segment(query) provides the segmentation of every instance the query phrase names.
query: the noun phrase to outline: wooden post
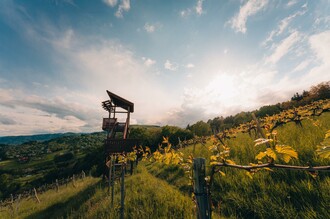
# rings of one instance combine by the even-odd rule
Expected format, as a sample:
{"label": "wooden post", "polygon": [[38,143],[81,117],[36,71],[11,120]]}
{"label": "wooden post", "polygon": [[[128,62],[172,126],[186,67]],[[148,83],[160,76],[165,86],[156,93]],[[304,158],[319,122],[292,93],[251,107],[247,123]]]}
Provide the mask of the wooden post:
{"label": "wooden post", "polygon": [[133,175],[134,161],[129,161],[130,163],[130,175]]}
{"label": "wooden post", "polygon": [[112,170],[111,185],[111,206],[113,206],[114,200],[114,186],[115,182],[114,184],[115,176],[115,164],[116,156],[111,157],[114,158],[110,161],[112,162],[112,166],[111,170],[112,168],[111,172]]}
{"label": "wooden post", "polygon": [[16,204],[16,213],[18,213],[20,201],[21,199],[21,194],[19,194]]}
{"label": "wooden post", "polygon": [[72,183],[74,188],[76,188],[75,179],[75,175],[73,173],[72,179]]}
{"label": "wooden post", "polygon": [[112,176],[111,174],[112,170],[112,157],[109,158],[111,159],[107,162],[109,162],[109,167],[108,165],[109,170],[108,175],[108,193],[110,196],[110,191]]}
{"label": "wooden post", "polygon": [[11,198],[11,199],[10,206],[9,204],[11,211],[12,209],[11,213],[11,216],[14,217],[15,215],[14,200],[13,194],[10,194]]}
{"label": "wooden post", "polygon": [[205,179],[205,159],[203,158],[195,158],[193,162],[193,172],[194,188],[194,192],[197,204],[197,219],[211,219],[210,203],[209,202],[207,187]]}
{"label": "wooden post", "polygon": [[121,167],[121,191],[120,189],[121,193],[121,200],[120,215],[120,219],[124,219],[124,208],[125,192],[125,186],[124,182],[125,176],[125,164],[122,164]]}
{"label": "wooden post", "polygon": [[34,187],[34,194],[36,199],[38,203],[40,203],[40,199],[38,197],[36,189]]}
{"label": "wooden post", "polygon": [[193,148],[193,157],[195,154],[195,149],[197,142],[195,138],[195,135],[193,139],[193,145],[194,143]]}
{"label": "wooden post", "polygon": [[56,188],[56,192],[60,191],[59,190],[59,185],[58,180],[57,178],[55,182]]}
{"label": "wooden post", "polygon": [[83,181],[84,181],[84,180],[86,176],[85,172],[82,170],[81,177]]}

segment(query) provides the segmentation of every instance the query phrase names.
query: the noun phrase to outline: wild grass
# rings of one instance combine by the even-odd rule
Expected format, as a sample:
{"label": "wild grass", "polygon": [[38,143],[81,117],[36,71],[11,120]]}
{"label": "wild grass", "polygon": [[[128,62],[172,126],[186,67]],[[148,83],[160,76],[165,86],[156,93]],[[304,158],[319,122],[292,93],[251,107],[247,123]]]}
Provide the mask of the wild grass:
{"label": "wild grass", "polygon": [[23,199],[19,202],[16,200],[12,208],[1,209],[0,214],[0,218],[6,219],[13,218],[61,218],[65,217],[70,212],[75,210],[93,194],[96,188],[100,187],[100,179],[88,177],[83,180],[77,180],[75,184],[69,183],[68,186],[64,185],[60,187],[58,192],[51,190],[41,194],[37,194],[40,201],[39,204],[34,196],[27,199]]}
{"label": "wild grass", "polygon": [[[261,171],[253,175],[252,179],[246,175],[246,171],[242,170],[226,168],[221,168],[225,175],[216,174],[214,183],[211,190],[213,203],[214,212],[226,217],[241,218],[330,218],[329,204],[330,202],[330,172],[320,172],[316,178],[307,172],[288,170]],[[330,129],[330,113],[324,113],[320,117],[316,117],[311,120],[304,120],[302,128],[292,123],[277,128],[280,143],[292,146],[298,153],[300,159],[289,162],[295,165],[330,165],[330,161],[318,158],[315,152],[316,148],[324,138],[325,132]],[[256,163],[255,157],[258,152],[266,149],[259,146],[254,146],[254,136],[251,137],[247,134],[238,134],[237,137],[226,141],[226,143],[231,149],[230,158],[239,164],[247,165],[250,163]],[[157,177],[163,179],[184,191],[189,193],[190,189],[185,187],[186,183],[180,169],[169,166],[159,165],[147,165],[148,171]],[[202,145],[198,144],[195,149],[195,153],[194,157],[201,157],[208,158],[210,154],[207,149],[207,145]],[[193,154],[193,146],[181,150],[185,154]]]}
{"label": "wild grass", "polygon": [[[28,200],[24,199],[19,204],[18,212],[14,212],[9,208],[0,212],[0,218],[89,218],[119,218],[120,202],[120,185],[118,181],[115,182],[114,202],[111,206],[110,197],[107,191],[106,183],[100,181],[100,179],[87,177],[84,181],[79,180],[74,188],[72,184],[65,186],[61,186],[59,192],[53,190],[39,195],[41,203],[37,203],[36,199],[34,198]],[[133,176],[126,176],[125,181],[125,188],[126,192],[125,203],[125,218],[167,218],[195,218],[194,205],[191,199],[188,195],[183,195],[178,189],[164,181],[155,177],[146,171],[144,165],[139,165]]]}
{"label": "wild grass", "polygon": [[[329,208],[330,198],[330,173],[321,173],[315,178],[307,172],[286,170],[262,171],[255,173],[252,179],[242,170],[227,168],[221,168],[225,175],[216,174],[214,183],[211,190],[213,207],[213,218],[223,217],[228,218],[330,218]],[[161,164],[141,162],[133,175],[125,178],[126,195],[125,202],[125,218],[196,218],[194,204],[191,198],[191,191],[190,180],[183,170],[177,166],[165,166]],[[42,203],[36,203],[36,199],[22,200],[19,204],[18,211],[0,209],[0,218],[119,218],[120,189],[119,182],[116,182],[115,187],[114,205],[112,207],[106,185],[97,178],[86,178],[85,181],[78,181],[75,187],[71,184],[60,187],[59,192],[51,191],[38,195]],[[330,129],[330,113],[324,113],[320,117],[316,117],[312,120],[304,120],[302,128],[292,123],[277,128],[279,139],[281,143],[291,146],[296,149],[299,155],[299,160],[294,161],[290,164],[301,165],[329,165],[330,161],[318,158],[315,152],[316,147],[323,140],[325,132]],[[254,138],[246,134],[240,134],[225,143],[231,147],[230,158],[239,164],[256,163],[255,155],[264,148],[254,146]],[[185,155],[194,154],[194,157],[209,157],[208,145],[212,144],[208,141],[206,145],[196,144],[195,149],[191,146],[181,150]]]}
{"label": "wild grass", "polygon": [[[148,173],[142,165],[139,165],[137,172],[132,176],[125,178],[125,187],[126,191],[125,204],[125,218],[165,218],[194,218],[194,206],[189,196],[184,195],[178,191],[175,187],[170,185],[166,182],[155,177]],[[120,187],[118,182],[115,186],[114,206],[111,206],[110,198],[105,189],[97,190],[95,194],[75,212],[71,214],[70,218],[119,218],[120,202]]]}

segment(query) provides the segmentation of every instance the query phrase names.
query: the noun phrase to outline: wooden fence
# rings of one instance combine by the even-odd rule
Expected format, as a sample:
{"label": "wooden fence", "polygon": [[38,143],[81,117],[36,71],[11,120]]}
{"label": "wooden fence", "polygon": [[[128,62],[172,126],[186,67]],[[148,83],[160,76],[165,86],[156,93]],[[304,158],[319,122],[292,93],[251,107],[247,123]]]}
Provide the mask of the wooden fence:
{"label": "wooden fence", "polygon": [[65,185],[66,187],[70,184],[72,184],[75,188],[77,179],[84,180],[86,176],[86,174],[83,170],[80,174],[73,174],[72,176],[65,178],[61,179],[57,179],[53,182],[51,183],[45,184],[36,188],[30,189],[17,194],[11,194],[10,197],[4,200],[0,200],[0,211],[4,211],[8,210],[12,212],[11,213],[13,216],[19,210],[19,206],[21,199],[35,199],[37,203],[41,202],[38,195],[50,190],[54,190],[57,192],[59,191],[59,187]]}
{"label": "wooden fence", "polygon": [[312,173],[318,171],[325,171],[330,172],[330,166],[320,166],[316,167],[308,166],[297,166],[269,163],[251,166],[246,166],[233,164],[221,163],[216,164],[212,166],[210,180],[209,184],[206,182],[205,177],[205,158],[195,158],[193,161],[193,169],[194,191],[195,199],[197,203],[197,219],[211,219],[212,215],[211,206],[211,190],[214,178],[214,174],[220,170],[220,168],[227,167],[240,169],[250,171],[254,169],[271,168],[277,169],[296,170],[302,170],[307,171]]}

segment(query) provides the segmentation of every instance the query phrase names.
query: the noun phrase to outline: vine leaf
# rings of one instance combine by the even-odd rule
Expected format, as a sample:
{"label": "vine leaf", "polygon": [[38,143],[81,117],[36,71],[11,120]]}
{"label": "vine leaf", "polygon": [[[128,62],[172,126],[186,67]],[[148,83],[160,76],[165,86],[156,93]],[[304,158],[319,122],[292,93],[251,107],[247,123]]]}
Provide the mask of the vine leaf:
{"label": "vine leaf", "polygon": [[290,146],[280,145],[276,145],[275,148],[277,152],[277,153],[281,155],[284,161],[284,162],[288,163],[292,158],[296,158],[297,160],[298,156],[298,153]]}
{"label": "vine leaf", "polygon": [[267,156],[274,159],[275,160],[277,160],[277,156],[273,149],[269,148],[267,148],[266,151]]}
{"label": "vine leaf", "polygon": [[255,157],[257,160],[260,160],[264,158],[265,157],[269,157],[273,159],[274,160],[278,159],[277,158],[277,157],[276,153],[270,148],[267,148],[266,151],[262,152],[258,152],[260,153]]}
{"label": "vine leaf", "polygon": [[260,152],[256,157],[257,160],[261,160],[262,159],[266,156],[268,155],[264,152]]}
{"label": "vine leaf", "polygon": [[330,159],[330,146],[318,146],[318,149],[316,151],[319,156],[326,159]]}

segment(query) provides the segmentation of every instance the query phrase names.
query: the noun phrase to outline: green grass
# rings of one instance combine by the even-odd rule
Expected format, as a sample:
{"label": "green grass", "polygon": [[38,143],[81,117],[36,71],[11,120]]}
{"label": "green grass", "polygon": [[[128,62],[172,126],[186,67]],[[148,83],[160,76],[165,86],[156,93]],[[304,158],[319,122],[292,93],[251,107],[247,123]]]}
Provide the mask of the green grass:
{"label": "green grass", "polygon": [[[315,179],[308,172],[287,170],[261,171],[255,174],[252,179],[247,176],[244,170],[221,168],[225,175],[216,174],[214,183],[212,188],[213,218],[219,218],[218,214],[225,218],[330,218],[329,208],[330,198],[330,172],[322,173]],[[126,193],[125,206],[125,218],[196,218],[194,204],[191,198],[191,188],[188,177],[179,166],[167,166],[157,163],[147,163],[141,162],[133,175],[125,178]],[[114,206],[111,206],[110,199],[105,186],[99,179],[89,178],[82,182],[81,180],[75,189],[70,185],[61,187],[60,192],[50,191],[40,195],[41,204],[37,204],[34,199],[22,200],[18,211],[13,217],[10,210],[0,211],[0,218],[119,218],[120,189],[118,181],[115,186]],[[330,161],[318,158],[315,152],[316,146],[322,142],[326,131],[330,129],[330,113],[325,113],[315,119],[320,126],[313,125],[313,121],[303,120],[303,128],[291,123],[277,128],[279,139],[281,143],[289,145],[296,149],[299,155],[299,160],[294,161],[290,164],[301,165],[330,165]],[[231,148],[230,156],[237,164],[248,164],[255,161],[255,155],[264,148],[254,146],[254,139],[247,134],[238,134],[236,138],[231,139],[226,142]],[[180,150],[187,156],[192,153],[196,157],[209,157],[208,145],[212,144],[208,141],[206,145],[197,144],[194,150],[192,146]]]}
{"label": "green grass", "polygon": [[[189,196],[186,196],[181,193],[174,187],[164,181],[154,177],[146,171],[143,165],[139,165],[137,172],[132,176],[125,178],[125,187],[126,191],[125,206],[125,218],[190,218],[194,218],[194,211],[193,213],[194,206]],[[72,218],[119,218],[120,190],[118,182],[115,186],[114,206],[111,208],[110,198],[107,194],[106,189],[97,191],[94,196],[81,206],[80,209],[72,214]]]}
{"label": "green grass", "polygon": [[17,160],[13,159],[0,162],[0,167],[4,170],[10,171],[11,170],[23,169],[34,168],[38,168],[42,167],[44,170],[46,166],[53,165],[53,160],[56,155],[62,153],[67,152],[64,150],[60,151],[45,155],[39,160],[34,160],[24,163],[19,163]]}
{"label": "green grass", "polygon": [[89,198],[100,185],[100,179],[88,177],[83,180],[76,180],[75,188],[71,182],[68,186],[61,186],[58,192],[51,190],[38,195],[40,202],[39,204],[34,196],[28,199],[22,199],[19,203],[15,202],[14,209],[18,206],[18,211],[15,210],[14,212],[9,208],[2,209],[0,212],[0,218],[6,219],[13,218],[52,218],[61,218],[65,217],[72,211],[76,209]]}
{"label": "green grass", "polygon": [[[53,190],[39,195],[41,203],[37,203],[34,198],[27,200],[22,200],[19,205],[19,210],[13,215],[12,211],[8,208],[4,211],[0,211],[0,218],[88,218],[119,218],[120,190],[119,182],[116,182],[115,187],[114,205],[111,208],[110,197],[107,192],[107,187],[99,179],[93,178],[87,178],[83,181],[79,180],[75,188],[70,184],[68,187],[62,186],[59,192]],[[189,196],[181,193],[178,189],[164,181],[153,176],[147,172],[143,164],[138,166],[138,168],[133,176],[126,176],[125,181],[126,196],[125,201],[125,218],[195,218],[194,205]]]}
{"label": "green grass", "polygon": [[[315,180],[309,173],[301,171],[279,170],[274,170],[274,172],[262,171],[255,174],[251,180],[244,170],[233,169],[229,168],[222,168],[222,171],[226,173],[224,177],[219,174],[215,174],[215,180],[212,189],[212,197],[214,208],[214,212],[226,217],[241,218],[330,218],[330,212],[328,208],[330,201],[330,172],[325,172],[319,173],[319,175]],[[299,127],[292,123],[282,126],[277,129],[280,142],[291,146],[297,150],[300,160],[292,161],[291,164],[298,165],[330,165],[330,161],[318,158],[315,152],[316,148],[324,138],[325,132],[330,129],[330,113],[325,113],[318,117],[314,118],[314,121],[306,120],[303,121],[303,127]],[[230,158],[239,164],[243,164],[256,163],[255,156],[258,152],[264,150],[263,146],[254,147],[254,139],[247,134],[238,134],[237,137],[226,141],[226,144],[231,147]],[[183,176],[181,168],[176,167],[150,164],[146,167],[151,174],[164,180],[185,192],[190,193],[191,189],[187,188],[187,176]],[[196,145],[194,157],[201,157],[208,158],[210,155],[207,145]],[[193,154],[193,146],[181,150],[186,155]],[[312,125],[317,120],[320,126]]]}

